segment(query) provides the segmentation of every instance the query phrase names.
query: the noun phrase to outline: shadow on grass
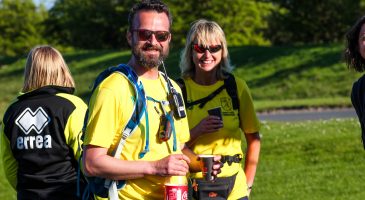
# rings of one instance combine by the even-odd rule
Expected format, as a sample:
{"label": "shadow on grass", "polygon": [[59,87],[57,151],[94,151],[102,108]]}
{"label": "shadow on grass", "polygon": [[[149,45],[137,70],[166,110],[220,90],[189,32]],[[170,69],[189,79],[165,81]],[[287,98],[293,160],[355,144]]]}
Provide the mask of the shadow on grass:
{"label": "shadow on grass", "polygon": [[299,65],[288,68],[278,69],[273,73],[268,76],[256,79],[248,82],[248,84],[252,86],[253,87],[259,87],[276,82],[282,82],[282,80],[288,77],[292,74],[300,74],[313,68],[318,68],[318,66],[321,66],[325,68],[326,66],[330,66],[339,62],[338,59],[335,59],[338,54],[338,53],[334,52],[330,52],[330,53],[323,54],[320,56],[316,57],[316,59],[313,59],[308,62],[299,64]]}
{"label": "shadow on grass", "polygon": [[8,65],[13,63],[17,61],[18,59],[19,61],[19,57],[8,57],[0,56],[0,68],[5,65]]}
{"label": "shadow on grass", "polygon": [[[248,85],[254,88],[281,82],[288,77],[293,74],[300,74],[313,68],[319,68],[317,67],[325,68],[333,65],[340,62],[341,58],[341,54],[337,51],[330,51],[324,52],[312,50],[316,47],[324,47],[322,46],[313,46],[287,47],[271,47],[249,46],[245,46],[243,47],[233,47],[229,49],[232,62],[238,69],[241,67],[249,65],[251,70],[257,67],[264,67],[266,62],[270,67],[273,60],[278,60],[282,57],[292,57],[296,56],[295,54],[302,52],[310,51],[310,53],[303,53],[305,56],[310,55],[312,56],[308,59],[294,63],[291,65],[285,64],[285,66],[275,66],[275,71],[266,76],[265,76],[251,80],[247,80]],[[302,59],[299,55],[297,59]]]}

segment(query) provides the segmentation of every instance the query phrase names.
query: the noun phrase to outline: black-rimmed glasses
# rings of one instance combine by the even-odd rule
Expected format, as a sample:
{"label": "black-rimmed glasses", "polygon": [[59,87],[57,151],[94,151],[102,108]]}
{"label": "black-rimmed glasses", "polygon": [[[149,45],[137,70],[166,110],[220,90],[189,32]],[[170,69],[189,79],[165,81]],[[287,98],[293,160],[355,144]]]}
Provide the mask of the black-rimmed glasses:
{"label": "black-rimmed glasses", "polygon": [[145,29],[133,29],[132,32],[137,32],[137,33],[139,40],[145,41],[150,39],[152,35],[155,35],[156,40],[159,42],[164,42],[169,39],[170,35],[170,32],[166,31],[153,31]]}

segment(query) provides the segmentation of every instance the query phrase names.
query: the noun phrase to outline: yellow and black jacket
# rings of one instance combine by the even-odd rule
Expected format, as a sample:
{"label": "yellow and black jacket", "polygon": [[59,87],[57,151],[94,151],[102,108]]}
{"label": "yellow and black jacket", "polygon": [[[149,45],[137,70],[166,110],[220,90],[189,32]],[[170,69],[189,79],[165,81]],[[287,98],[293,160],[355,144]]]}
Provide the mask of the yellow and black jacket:
{"label": "yellow and black jacket", "polygon": [[[7,179],[17,192],[18,199],[77,199],[76,195],[77,189],[77,176],[79,152],[78,150],[83,122],[87,106],[81,99],[73,95],[74,88],[70,88],[55,86],[46,86],[18,96],[17,100],[10,105],[6,111],[4,117],[0,135],[1,157]],[[81,193],[84,184],[81,180]]]}

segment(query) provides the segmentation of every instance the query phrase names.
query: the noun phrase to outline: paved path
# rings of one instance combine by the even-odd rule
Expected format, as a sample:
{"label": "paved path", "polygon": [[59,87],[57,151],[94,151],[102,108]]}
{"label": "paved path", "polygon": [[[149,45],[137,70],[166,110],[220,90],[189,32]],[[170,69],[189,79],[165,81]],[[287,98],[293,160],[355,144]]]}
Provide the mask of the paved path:
{"label": "paved path", "polygon": [[278,111],[270,113],[262,113],[258,114],[258,116],[260,120],[272,121],[295,121],[316,120],[322,119],[325,120],[335,118],[357,118],[356,111],[352,108],[341,108],[337,109],[330,109],[310,110],[306,110],[282,111]]}

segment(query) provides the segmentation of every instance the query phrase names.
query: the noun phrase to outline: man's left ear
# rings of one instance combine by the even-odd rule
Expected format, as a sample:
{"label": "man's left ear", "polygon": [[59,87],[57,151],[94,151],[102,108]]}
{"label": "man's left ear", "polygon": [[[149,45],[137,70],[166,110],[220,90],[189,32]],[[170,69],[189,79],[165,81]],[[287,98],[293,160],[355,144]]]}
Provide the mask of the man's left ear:
{"label": "man's left ear", "polygon": [[127,29],[126,37],[128,44],[131,48],[132,44],[131,46],[132,43],[132,35],[130,31],[128,30]]}

